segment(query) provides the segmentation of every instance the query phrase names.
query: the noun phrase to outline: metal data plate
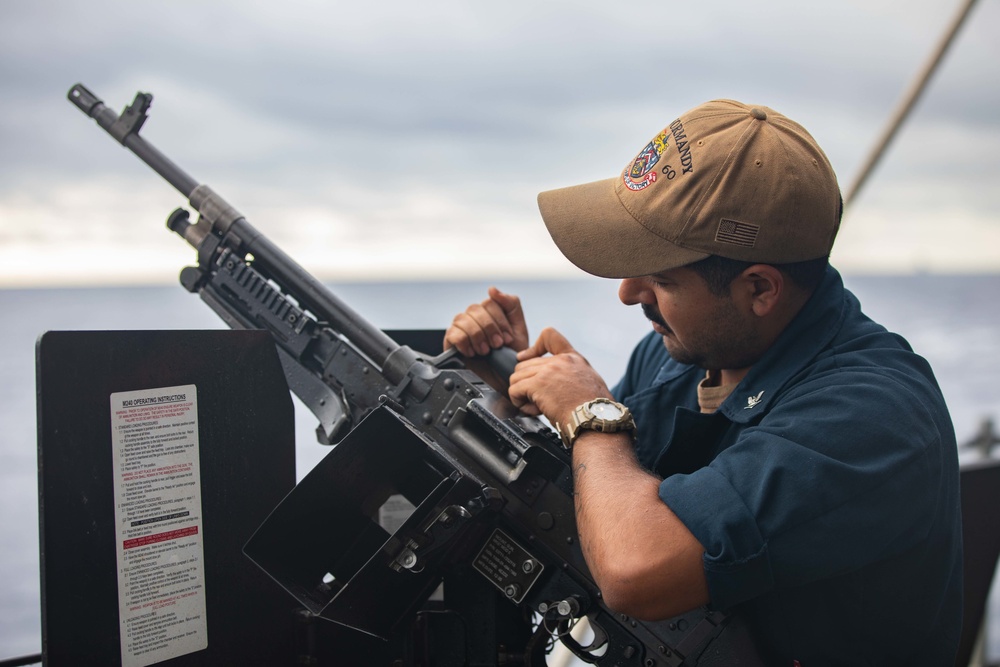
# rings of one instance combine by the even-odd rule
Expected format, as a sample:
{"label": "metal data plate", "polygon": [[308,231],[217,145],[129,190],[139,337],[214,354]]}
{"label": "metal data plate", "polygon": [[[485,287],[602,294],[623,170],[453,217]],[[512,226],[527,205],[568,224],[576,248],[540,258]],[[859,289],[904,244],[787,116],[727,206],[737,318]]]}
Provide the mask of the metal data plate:
{"label": "metal data plate", "polygon": [[514,602],[520,604],[532,586],[544,570],[544,565],[500,529],[496,529],[473,561],[473,567],[483,575]]}

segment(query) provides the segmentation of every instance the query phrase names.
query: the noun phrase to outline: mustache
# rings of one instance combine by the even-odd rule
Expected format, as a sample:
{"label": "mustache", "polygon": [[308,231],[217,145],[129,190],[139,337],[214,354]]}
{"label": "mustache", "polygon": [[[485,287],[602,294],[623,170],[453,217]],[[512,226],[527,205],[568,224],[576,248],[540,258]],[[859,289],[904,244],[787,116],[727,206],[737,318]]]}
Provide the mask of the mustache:
{"label": "mustache", "polygon": [[644,316],[649,320],[663,328],[669,330],[669,328],[656,308],[649,304],[640,304]]}

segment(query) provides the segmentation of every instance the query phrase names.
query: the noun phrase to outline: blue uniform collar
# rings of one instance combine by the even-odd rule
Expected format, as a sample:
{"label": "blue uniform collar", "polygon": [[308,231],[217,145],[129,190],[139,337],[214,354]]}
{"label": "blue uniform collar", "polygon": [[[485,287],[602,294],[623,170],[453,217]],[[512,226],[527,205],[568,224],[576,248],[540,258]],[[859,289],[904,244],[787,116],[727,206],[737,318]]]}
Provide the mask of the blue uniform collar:
{"label": "blue uniform collar", "polygon": [[757,419],[768,411],[772,402],[789,379],[802,370],[829,344],[840,329],[845,316],[845,291],[840,274],[832,267],[828,267],[823,279],[807,303],[761,359],[754,365],[718,410],[733,422],[744,424]]}

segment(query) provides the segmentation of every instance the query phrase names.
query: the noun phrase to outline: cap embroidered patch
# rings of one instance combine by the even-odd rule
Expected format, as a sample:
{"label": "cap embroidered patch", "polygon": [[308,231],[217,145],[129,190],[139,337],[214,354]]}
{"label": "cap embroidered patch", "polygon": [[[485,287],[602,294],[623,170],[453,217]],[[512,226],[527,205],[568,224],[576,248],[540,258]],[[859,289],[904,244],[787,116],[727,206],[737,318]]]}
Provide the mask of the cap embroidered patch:
{"label": "cap embroidered patch", "polygon": [[715,239],[717,242],[724,243],[746,247],[754,247],[759,231],[759,225],[741,222],[728,219],[722,219],[719,224]]}
{"label": "cap embroidered patch", "polygon": [[625,185],[633,191],[643,190],[656,180],[657,174],[653,169],[668,146],[668,131],[664,130],[642,149],[629,168],[624,171],[623,178]]}

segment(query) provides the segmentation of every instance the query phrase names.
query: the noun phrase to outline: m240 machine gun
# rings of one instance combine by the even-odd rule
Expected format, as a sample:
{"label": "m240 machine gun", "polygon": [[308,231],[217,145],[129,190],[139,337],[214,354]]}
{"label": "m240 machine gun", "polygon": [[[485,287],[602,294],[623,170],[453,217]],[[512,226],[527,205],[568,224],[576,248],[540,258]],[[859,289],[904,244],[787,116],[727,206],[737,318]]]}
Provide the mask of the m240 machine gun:
{"label": "m240 machine gun", "polygon": [[[570,457],[544,422],[524,415],[473,371],[452,349],[435,356],[416,351],[369,324],[247,222],[240,213],[205,184],[199,184],[139,135],[153,97],[140,92],[120,116],[79,83],[68,92],[68,99],[183,194],[199,215],[194,223],[184,208],[171,213],[166,224],[197,250],[197,265],[182,269],[180,280],[185,289],[197,293],[231,328],[267,330],[273,337],[289,387],[318,418],[317,439],[336,446],[296,487],[248,541],[243,552],[293,596],[311,614],[387,640],[411,627],[416,613],[449,573],[459,567],[490,583],[501,603],[518,610],[527,628],[525,646],[496,646],[484,663],[462,655],[434,658],[430,664],[544,664],[545,646],[559,639],[584,662],[605,666],[756,665],[746,633],[728,616],[707,608],[667,621],[648,624],[607,609],[583,559],[576,534]],[[574,623],[588,617],[593,640],[581,643],[569,633]],[[404,507],[399,525],[387,522],[393,507]]]}

